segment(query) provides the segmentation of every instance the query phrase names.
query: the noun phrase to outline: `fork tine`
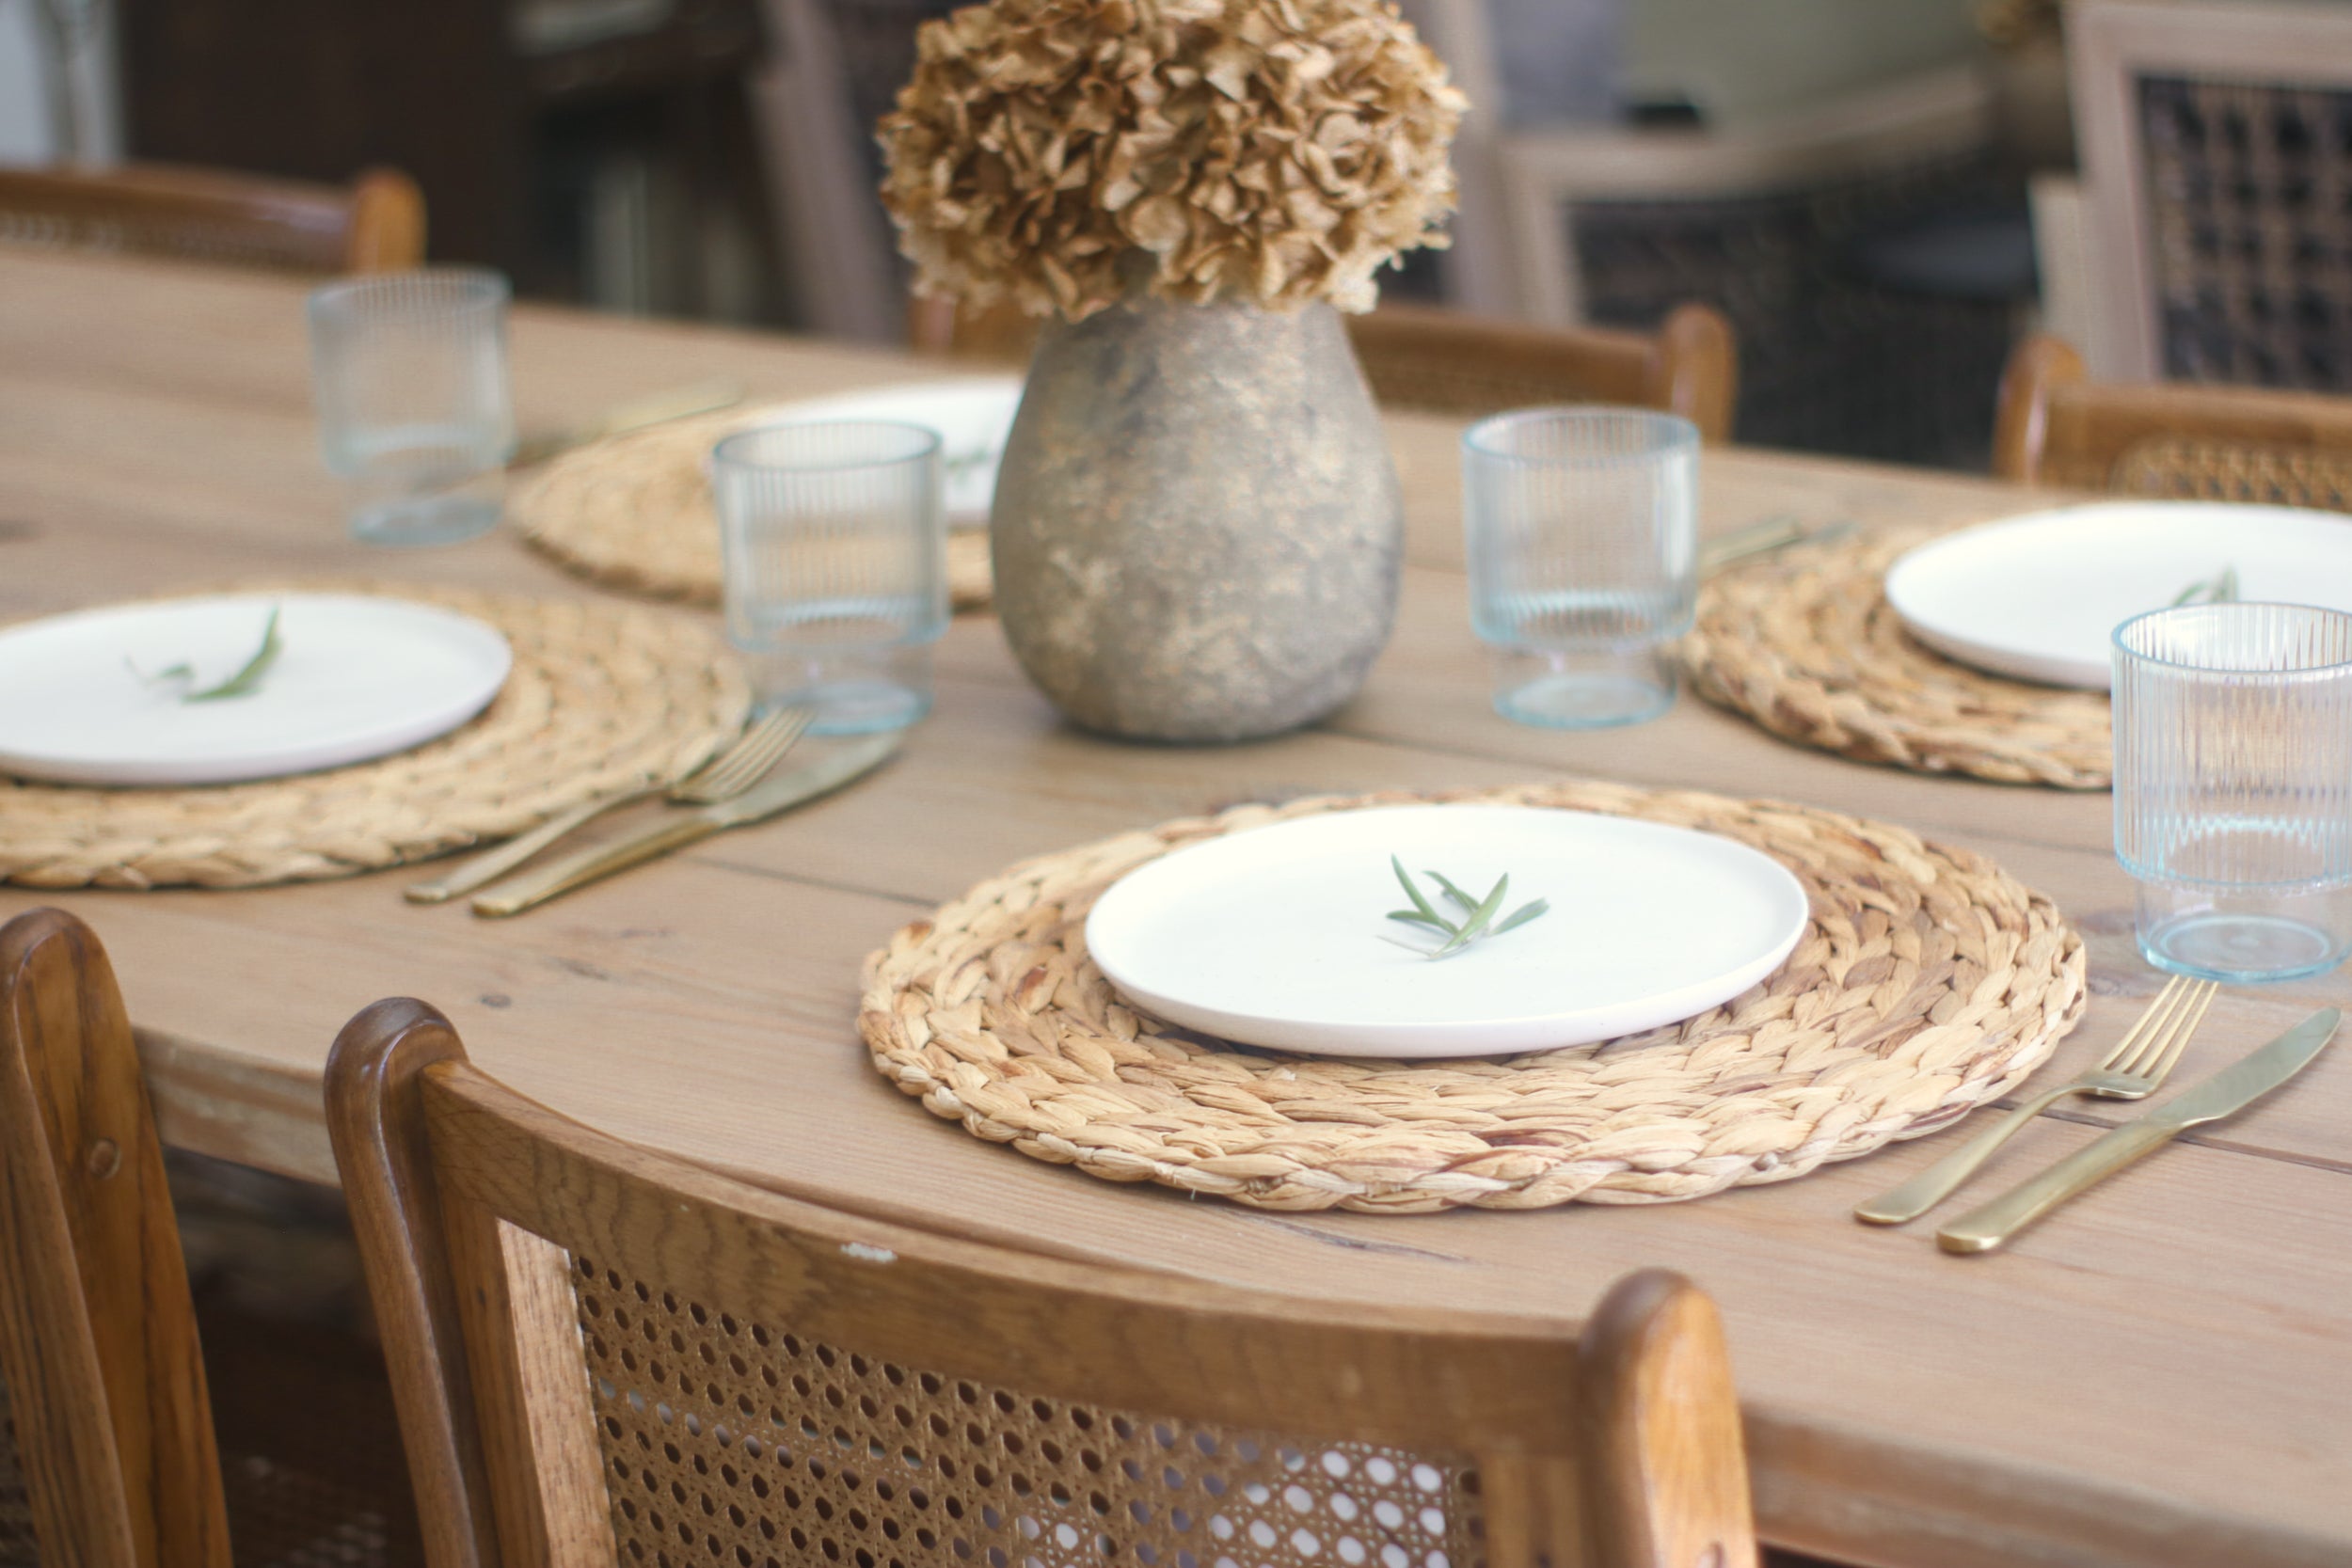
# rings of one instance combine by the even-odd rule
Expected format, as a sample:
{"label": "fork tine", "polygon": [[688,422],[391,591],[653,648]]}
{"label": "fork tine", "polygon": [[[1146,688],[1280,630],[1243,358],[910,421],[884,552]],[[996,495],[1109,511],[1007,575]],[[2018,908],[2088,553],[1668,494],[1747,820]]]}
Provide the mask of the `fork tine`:
{"label": "fork tine", "polygon": [[709,776],[695,778],[680,787],[680,796],[703,802],[729,800],[758,781],[798,739],[811,720],[810,709],[799,707],[781,709],[763,717]]}
{"label": "fork tine", "polygon": [[2131,1071],[2126,1062],[2138,1056],[2178,999],[2185,982],[2181,975],[2171,975],[2128,1031],[2104,1059],[2097,1064],[2099,1069],[2124,1072]]}
{"label": "fork tine", "polygon": [[738,758],[747,748],[759,742],[767,731],[771,728],[777,716],[771,714],[761,716],[729,741],[719,747],[697,768],[675,783],[672,787],[673,793],[682,793],[698,789],[732,771]]}
{"label": "fork tine", "polygon": [[2189,999],[2184,1005],[2176,1032],[2167,1050],[2153,1067],[2142,1074],[2151,1080],[2152,1085],[2161,1085],[2178,1061],[2190,1038],[2198,1029],[2217,990],[2217,983],[2211,981],[2200,981],[2185,990],[2184,995]]}
{"label": "fork tine", "polygon": [[2173,975],[2176,984],[2163,1017],[2154,1019],[2132,1054],[2115,1066],[2115,1072],[2143,1080],[2181,1036],[2181,1029],[2204,985],[2204,980],[2188,980],[2181,975]]}

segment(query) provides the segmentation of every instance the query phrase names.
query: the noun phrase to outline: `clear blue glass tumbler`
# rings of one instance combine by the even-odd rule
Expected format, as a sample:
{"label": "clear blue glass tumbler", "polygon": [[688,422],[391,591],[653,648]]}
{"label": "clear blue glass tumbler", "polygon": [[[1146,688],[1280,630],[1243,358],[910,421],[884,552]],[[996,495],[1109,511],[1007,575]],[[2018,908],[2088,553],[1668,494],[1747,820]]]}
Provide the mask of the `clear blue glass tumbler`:
{"label": "clear blue glass tumbler", "polygon": [[1472,627],[1492,652],[1494,706],[1503,717],[1531,725],[1581,729],[1638,722],[1666,711],[1677,692],[1676,642],[1692,626],[1696,592],[1696,513],[1699,436],[1692,422],[1671,415],[1609,407],[1561,407],[1503,414],[1473,425],[1463,437],[1465,520]]}
{"label": "clear blue glass tumbler", "polygon": [[711,453],[710,470],[721,533],[728,640],[745,657],[763,705],[812,706],[811,734],[844,735],[900,727],[920,719],[931,705],[931,647],[948,623],[941,437],[929,428],[883,421],[835,421],[757,428],[728,436]]}
{"label": "clear blue glass tumbler", "polygon": [[505,327],[509,288],[503,277],[482,269],[438,268],[363,277],[319,287],[307,299],[314,388],[323,453],[329,468],[348,482],[352,533],[367,543],[396,546],[450,544],[474,537],[494,526],[501,514],[504,466],[515,446],[516,432],[509,394]]}
{"label": "clear blue glass tumbler", "polygon": [[2160,610],[2124,622],[2114,634],[2115,842],[2119,861],[2138,884],[2136,928],[2142,954],[2161,970],[2232,983],[2296,978],[2335,968],[2352,946],[2352,613],[2282,604],[2226,603]]}

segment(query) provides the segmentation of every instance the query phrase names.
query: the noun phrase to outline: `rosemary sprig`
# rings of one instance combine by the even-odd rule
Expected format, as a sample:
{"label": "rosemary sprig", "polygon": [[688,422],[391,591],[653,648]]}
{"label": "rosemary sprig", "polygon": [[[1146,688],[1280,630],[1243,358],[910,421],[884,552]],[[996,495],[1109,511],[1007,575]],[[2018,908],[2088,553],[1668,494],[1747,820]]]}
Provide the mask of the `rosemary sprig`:
{"label": "rosemary sprig", "polygon": [[260,646],[239,670],[214,685],[200,689],[186,689],[194,687],[195,670],[185,659],[149,675],[132,666],[133,673],[151,685],[161,686],[178,683],[183,687],[179,700],[186,705],[245,696],[256,691],[283,649],[279,628],[280,607],[271,607]]}
{"label": "rosemary sprig", "polygon": [[1500,936],[1549,912],[1548,901],[1539,898],[1520,907],[1497,925],[1494,920],[1507,898],[1509,875],[1502,876],[1484,898],[1475,898],[1434,869],[1424,873],[1461,912],[1460,920],[1448,920],[1405,870],[1398,856],[1391,855],[1391,867],[1398,881],[1411,901],[1412,908],[1390,911],[1388,919],[1441,934],[1448,940],[1433,950],[1388,938],[1382,938],[1433,960],[1453,957],[1481,940]]}
{"label": "rosemary sprig", "polygon": [[2239,585],[2234,566],[2227,566],[2216,577],[2192,582],[2171,602],[2172,608],[2195,604],[2215,604],[2236,601],[2239,596]]}

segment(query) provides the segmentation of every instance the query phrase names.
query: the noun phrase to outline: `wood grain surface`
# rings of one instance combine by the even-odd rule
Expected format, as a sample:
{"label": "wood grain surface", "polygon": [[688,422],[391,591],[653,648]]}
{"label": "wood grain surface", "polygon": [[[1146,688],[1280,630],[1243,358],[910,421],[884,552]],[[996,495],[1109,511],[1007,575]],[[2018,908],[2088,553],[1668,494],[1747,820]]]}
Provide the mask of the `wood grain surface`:
{"label": "wood grain surface", "polygon": [[[1307,792],[1485,785],[1578,774],[1784,798],[1888,819],[1992,857],[2055,898],[2090,940],[2094,1003],[2046,1074],[2070,1073],[2106,1051],[2157,987],[2130,940],[2132,888],[2111,859],[2108,798],[1917,776],[1795,749],[1688,698],[1660,722],[1589,736],[1520,729],[1493,717],[1465,610],[1452,425],[1400,418],[1391,427],[1407,496],[1411,559],[1397,634],[1362,696],[1325,726],[1277,741],[1216,751],[1115,746],[1066,729],[1021,677],[990,619],[961,618],[941,646],[938,707],[891,769],[833,799],[502,924],[400,901],[401,874],[250,893],[82,894],[56,899],[92,922],[117,961],[167,1139],[315,1180],[333,1173],[318,1095],[328,1044],[354,1011],[384,995],[416,994],[445,1009],[486,1070],[609,1133],[914,1226],[1327,1298],[1583,1316],[1611,1281],[1644,1265],[1685,1273],[1720,1303],[1746,1412],[1761,1531],[1776,1543],[1901,1568],[2079,1564],[2138,1568],[2341,1568],[2352,1550],[2352,1052],[2331,1050],[2287,1091],[2103,1186],[1994,1257],[1942,1256],[1925,1228],[1866,1229],[1847,1211],[1944,1152],[1968,1125],[1790,1182],[1670,1207],[1432,1216],[1279,1216],[1097,1181],[983,1145],[903,1101],[867,1067],[853,1029],[859,959],[897,927],[1015,859],[1171,816]],[[349,542],[314,444],[297,287],[160,264],[0,253],[0,619],[266,573],[354,571],[550,594],[593,593],[502,534],[429,554],[369,551]],[[739,378],[755,397],[822,393],[928,373],[889,354],[523,308],[514,321],[515,381],[525,428],[581,419],[627,397],[714,375]],[[1703,513],[1714,531],[1783,513],[1816,521],[1962,522],[2016,511],[2032,498],[1989,482],[1734,450],[1705,458]],[[2352,989],[2341,976],[2223,995],[2178,1072],[2188,1083]],[[2133,1108],[2070,1101],[2017,1139],[1969,1189],[1986,1196],[2075,1148]],[[7,891],[0,917],[43,900]]]}

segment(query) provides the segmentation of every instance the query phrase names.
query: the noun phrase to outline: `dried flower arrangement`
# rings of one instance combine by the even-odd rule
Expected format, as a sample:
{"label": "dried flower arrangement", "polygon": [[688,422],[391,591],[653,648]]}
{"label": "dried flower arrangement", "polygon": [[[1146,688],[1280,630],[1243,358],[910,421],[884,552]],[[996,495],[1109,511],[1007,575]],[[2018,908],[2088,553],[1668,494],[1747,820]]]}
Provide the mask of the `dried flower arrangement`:
{"label": "dried flower arrangement", "polygon": [[1235,298],[1279,309],[1318,299],[1359,311],[1375,300],[1375,270],[1406,248],[1445,244],[1439,226],[1454,199],[1447,150],[1467,103],[1390,0],[989,0],[924,25],[914,74],[879,130],[889,166],[882,191],[921,292],[1080,320],[1117,301],[1138,270],[1155,296],[1196,302]]}

